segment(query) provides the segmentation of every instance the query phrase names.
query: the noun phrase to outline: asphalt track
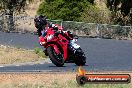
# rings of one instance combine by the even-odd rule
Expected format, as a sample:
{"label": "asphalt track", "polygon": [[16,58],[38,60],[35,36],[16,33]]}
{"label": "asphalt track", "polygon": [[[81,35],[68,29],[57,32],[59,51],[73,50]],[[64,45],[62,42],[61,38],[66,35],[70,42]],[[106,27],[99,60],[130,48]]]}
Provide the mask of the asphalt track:
{"label": "asphalt track", "polygon": [[[123,40],[105,39],[86,38],[79,38],[77,43],[81,45],[81,47],[84,51],[86,55],[87,59],[86,67],[85,65],[84,67],[85,70],[96,71],[132,71],[132,41],[130,40]],[[0,72],[26,72],[43,71],[76,71],[77,67],[74,63],[67,63],[63,66],[65,67],[57,67],[51,63],[46,62],[42,61],[42,63],[32,64],[26,64],[20,65],[22,64],[15,66],[17,65],[0,65]],[[42,48],[38,43],[38,38],[36,35],[30,34],[26,34],[10,33],[6,33],[0,32],[0,44],[4,44],[17,47],[25,48],[30,49],[35,49],[33,48],[38,47]]]}

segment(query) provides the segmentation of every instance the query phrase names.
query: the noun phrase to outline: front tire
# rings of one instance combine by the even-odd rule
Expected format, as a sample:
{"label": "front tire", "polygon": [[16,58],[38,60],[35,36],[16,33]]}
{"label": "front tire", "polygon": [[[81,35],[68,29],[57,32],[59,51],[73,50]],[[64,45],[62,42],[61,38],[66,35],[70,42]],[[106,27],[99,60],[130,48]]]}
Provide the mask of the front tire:
{"label": "front tire", "polygon": [[78,48],[75,53],[75,64],[78,66],[84,66],[86,62],[86,58],[84,53],[81,48]]}
{"label": "front tire", "polygon": [[58,55],[56,54],[53,48],[54,47],[49,46],[47,49],[47,52],[49,57],[53,64],[54,64],[58,67],[62,67],[64,65],[64,61],[63,56],[61,53]]}

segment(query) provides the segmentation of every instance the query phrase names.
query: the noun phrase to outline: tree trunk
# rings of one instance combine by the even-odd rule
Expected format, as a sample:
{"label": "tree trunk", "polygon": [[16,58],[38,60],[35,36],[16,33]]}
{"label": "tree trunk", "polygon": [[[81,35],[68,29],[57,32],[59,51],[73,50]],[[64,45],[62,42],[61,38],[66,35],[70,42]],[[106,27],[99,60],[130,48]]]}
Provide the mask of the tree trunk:
{"label": "tree trunk", "polygon": [[15,30],[13,16],[13,11],[9,10],[4,12],[6,12],[5,15],[4,19],[5,18],[4,20],[4,24],[5,26],[4,31],[10,32],[11,31]]}
{"label": "tree trunk", "polygon": [[4,14],[2,12],[0,15],[0,31],[2,31],[4,27]]}

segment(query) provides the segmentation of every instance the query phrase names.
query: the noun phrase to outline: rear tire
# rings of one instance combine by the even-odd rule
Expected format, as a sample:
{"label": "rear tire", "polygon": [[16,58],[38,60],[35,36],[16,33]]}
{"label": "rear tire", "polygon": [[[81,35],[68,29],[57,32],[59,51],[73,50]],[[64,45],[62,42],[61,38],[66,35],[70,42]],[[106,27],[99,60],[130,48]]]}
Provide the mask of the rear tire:
{"label": "rear tire", "polygon": [[47,53],[49,57],[53,64],[54,64],[58,67],[62,67],[64,65],[64,61],[63,56],[61,53],[58,55],[57,56],[53,48],[54,47],[49,46],[47,49]]}
{"label": "rear tire", "polygon": [[76,50],[75,57],[75,64],[78,66],[84,66],[86,62],[86,58],[84,53],[81,48],[79,48]]}

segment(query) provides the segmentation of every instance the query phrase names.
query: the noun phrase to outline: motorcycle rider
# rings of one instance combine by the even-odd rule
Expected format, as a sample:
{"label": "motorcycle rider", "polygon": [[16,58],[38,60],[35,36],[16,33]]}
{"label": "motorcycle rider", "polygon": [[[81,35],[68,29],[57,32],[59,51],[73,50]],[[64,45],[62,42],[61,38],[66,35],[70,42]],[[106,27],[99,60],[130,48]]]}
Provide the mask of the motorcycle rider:
{"label": "motorcycle rider", "polygon": [[[55,35],[61,34],[70,41],[69,44],[70,44],[71,41],[72,43],[73,38],[73,34],[69,31],[65,31],[61,30],[58,29],[59,25],[53,24],[52,23],[47,21],[46,18],[46,16],[41,15],[36,17],[35,16],[34,21],[35,27],[37,28],[37,32],[40,39],[43,35],[43,38],[45,36],[47,31],[49,28],[53,28],[54,32],[55,30]],[[41,41],[40,44],[41,45],[42,45]],[[62,28],[62,27],[61,26],[61,28]]]}
{"label": "motorcycle rider", "polygon": [[[40,45],[44,46],[45,47],[43,52],[45,53],[46,56],[49,56],[51,60],[56,66],[59,66],[59,67],[62,66],[66,60],[66,62],[75,62],[76,65],[80,66],[80,65],[85,65],[86,62],[85,58],[86,59],[84,54],[82,50],[79,45],[74,42],[73,35],[70,31],[63,31],[62,27],[58,25],[54,24],[51,23],[46,20],[46,16],[40,15],[40,16],[34,18],[35,27],[37,28],[37,32],[39,37],[39,43],[40,43]],[[60,44],[58,43],[63,48],[64,47],[64,49],[62,49],[62,51],[60,50],[60,53],[58,53],[57,55],[55,54],[55,52],[53,51],[56,50],[56,48],[59,48],[59,47],[56,47],[57,45],[56,44],[54,50],[52,49],[52,45],[53,45],[54,48],[54,44],[52,44],[52,38],[55,38],[55,40],[54,39],[53,40],[57,43],[57,41],[60,42]],[[63,42],[65,42],[65,38],[64,41],[63,41],[63,39],[62,40],[60,38],[61,38],[61,37],[64,38],[65,37],[66,38],[69,40],[68,42],[66,41],[66,43],[68,43],[68,44],[63,44]],[[51,43],[51,45],[49,44],[49,46],[47,46],[47,44],[48,42],[47,41],[49,41],[49,43]],[[62,36],[59,37],[57,37],[58,34],[61,34]],[[60,40],[58,41],[59,38]],[[65,51],[64,53],[63,50]],[[51,38],[50,36],[52,36]],[[64,37],[62,37],[63,35]],[[55,40],[57,40],[56,42]],[[62,55],[64,55],[63,57]],[[51,39],[51,42],[50,42]],[[61,58],[60,55],[61,55]],[[53,31],[55,31],[53,32]],[[56,36],[54,37],[54,36]],[[68,51],[66,52],[66,51]],[[56,56],[58,56],[56,57]],[[63,60],[63,59],[65,59]],[[75,39],[76,40],[76,39]],[[46,46],[46,47],[45,46]],[[66,50],[67,49],[67,50]],[[65,50],[66,50],[66,51]]]}
{"label": "motorcycle rider", "polygon": [[59,31],[58,29],[58,25],[54,24],[52,24],[52,23],[47,21],[46,18],[46,16],[41,15],[36,17],[35,18],[34,20],[35,26],[37,29],[37,31],[39,38],[42,34],[44,36],[46,33],[46,29],[51,28],[53,28],[55,30],[55,34],[60,33],[64,35],[62,36],[65,36],[68,40],[72,40],[73,38],[73,34],[69,31]]}
{"label": "motorcycle rider", "polygon": [[37,31],[39,38],[42,34],[42,31],[46,29],[45,28],[47,24],[46,17],[42,15],[39,16],[34,18],[34,22],[36,29],[37,27]]}

